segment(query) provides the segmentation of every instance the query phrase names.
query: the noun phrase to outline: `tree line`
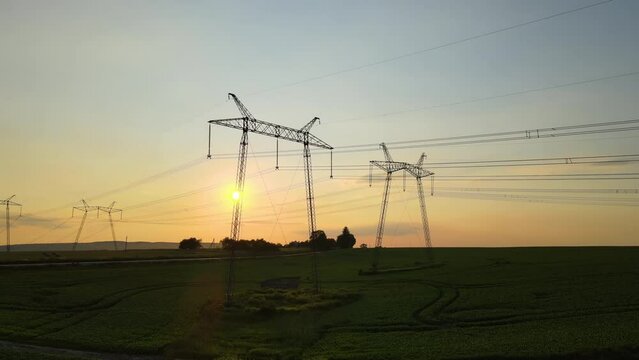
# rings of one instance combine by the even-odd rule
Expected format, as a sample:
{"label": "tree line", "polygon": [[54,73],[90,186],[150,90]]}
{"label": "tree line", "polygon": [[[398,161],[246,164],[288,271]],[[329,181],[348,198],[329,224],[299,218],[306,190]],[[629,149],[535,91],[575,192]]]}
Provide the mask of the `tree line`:
{"label": "tree line", "polygon": [[[252,251],[265,252],[278,251],[282,248],[309,248],[315,251],[324,251],[338,248],[343,249],[353,248],[356,243],[356,238],[350,231],[348,227],[344,227],[342,233],[335,238],[328,238],[323,230],[318,230],[313,232],[310,240],[300,241],[292,241],[285,245],[278,244],[269,242],[263,239],[239,240],[234,240],[227,237],[221,241],[222,249],[227,250]],[[180,242],[179,249],[188,250],[196,250],[202,248],[202,240],[191,237]]]}

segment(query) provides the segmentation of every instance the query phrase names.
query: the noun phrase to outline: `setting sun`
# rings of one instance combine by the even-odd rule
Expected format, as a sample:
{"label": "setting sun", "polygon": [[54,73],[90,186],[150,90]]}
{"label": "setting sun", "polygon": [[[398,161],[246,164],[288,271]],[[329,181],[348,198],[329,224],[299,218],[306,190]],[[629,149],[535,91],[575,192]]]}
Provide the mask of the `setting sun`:
{"label": "setting sun", "polygon": [[240,195],[239,191],[234,191],[232,194],[232,196],[233,200],[237,201],[238,199],[239,201]]}

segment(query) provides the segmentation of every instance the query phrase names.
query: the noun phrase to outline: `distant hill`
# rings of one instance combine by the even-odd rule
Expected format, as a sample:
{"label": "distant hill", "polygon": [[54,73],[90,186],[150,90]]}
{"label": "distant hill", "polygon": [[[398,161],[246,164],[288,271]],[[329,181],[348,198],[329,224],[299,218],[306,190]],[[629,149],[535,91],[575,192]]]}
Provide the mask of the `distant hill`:
{"label": "distant hill", "polygon": [[[37,243],[35,244],[21,244],[11,245],[11,251],[72,251],[73,243]],[[127,250],[171,249],[178,249],[178,243],[166,242],[145,242],[141,241],[133,242],[129,241],[127,245]],[[98,241],[100,242],[83,243],[79,243],[77,247],[78,251],[87,250],[114,250],[114,246],[112,241]],[[117,247],[119,251],[124,249],[124,241],[117,241]],[[0,252],[6,251],[6,246],[0,246]]]}

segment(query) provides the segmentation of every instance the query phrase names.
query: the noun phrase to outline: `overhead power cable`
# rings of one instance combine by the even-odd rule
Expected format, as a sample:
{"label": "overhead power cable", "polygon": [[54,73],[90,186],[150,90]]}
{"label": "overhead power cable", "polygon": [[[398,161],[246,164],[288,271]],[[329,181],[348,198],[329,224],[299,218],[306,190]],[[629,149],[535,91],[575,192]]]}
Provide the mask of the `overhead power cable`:
{"label": "overhead power cable", "polygon": [[[200,158],[191,160],[155,174],[134,181],[124,186],[116,188],[85,198],[87,200],[92,200],[100,198],[120,192],[128,190],[173,174],[193,167],[204,162],[204,159]],[[27,215],[33,215],[51,212],[60,210],[77,205],[76,201],[57,207],[36,211],[30,213]]]}
{"label": "overhead power cable", "polygon": [[475,194],[448,192],[443,192],[437,196],[444,197],[457,197],[465,199],[498,200],[533,202],[552,203],[566,205],[617,206],[629,206],[634,207],[639,206],[639,201],[634,200],[622,199],[593,198],[583,197],[573,197],[541,196],[537,196],[510,194]]}
{"label": "overhead power cable", "polygon": [[[447,169],[470,168],[493,167],[539,166],[558,165],[581,165],[627,163],[639,161],[639,154],[621,154],[619,155],[607,155],[563,157],[541,158],[517,159],[482,160],[474,161],[463,161],[439,162],[427,163],[428,169]],[[351,164],[349,165],[335,165],[332,167],[345,171],[368,170],[369,164]],[[290,166],[282,166],[280,169],[284,171],[293,171],[298,170],[294,167]],[[328,168],[320,165],[317,170],[328,170]]]}
{"label": "overhead power cable", "polygon": [[[523,140],[530,140],[546,138],[555,138],[573,136],[634,131],[639,130],[639,119],[631,119],[627,120],[572,125],[510,131],[435,138],[418,139],[403,141],[386,142],[386,145],[395,149],[404,149],[443,146],[462,145]],[[379,144],[368,143],[355,145],[339,146],[335,147],[334,153],[349,153],[378,151]],[[274,151],[255,152],[255,157],[269,157],[275,155]],[[292,151],[279,151],[279,156],[295,156],[300,152]],[[237,155],[230,153],[216,155],[216,159],[233,158]],[[330,153],[318,151],[317,153]]]}
{"label": "overhead power cable", "polygon": [[616,194],[620,195],[639,194],[639,188],[516,188],[502,187],[498,188],[494,187],[443,187],[439,186],[438,190],[446,191],[469,192],[505,192],[518,193],[522,192],[539,193],[566,193],[571,194],[575,193],[582,194]]}
{"label": "overhead power cable", "polygon": [[450,107],[460,105],[514,96],[543,91],[556,89],[597,82],[622,78],[639,75],[639,71],[633,71],[624,73],[601,77],[564,83],[551,85],[542,87],[532,88],[481,97],[439,104],[431,105],[409,109],[361,116],[335,120],[329,124],[333,124],[331,125],[360,120],[365,120],[382,117],[392,116],[428,110],[430,109]]}
{"label": "overhead power cable", "polygon": [[[185,197],[212,190],[224,185],[220,183],[215,183],[217,184],[210,185],[187,191],[182,193],[176,194],[161,198],[147,201],[131,205],[122,210],[131,210],[151,206],[156,204],[174,200]],[[246,177],[251,177],[256,176],[264,172],[264,174],[276,171],[272,169],[268,169],[261,172],[257,172],[249,175]]]}
{"label": "overhead power cable", "polygon": [[415,56],[420,55],[437,50],[457,45],[490,36],[549,20],[581,11],[609,3],[614,0],[606,0],[595,3],[564,11],[516,24],[481,33],[452,41],[431,47],[403,54],[356,66],[347,68],[340,70],[323,74],[258,91],[248,94],[249,96],[261,94],[269,92],[327,78],[380,65]]}

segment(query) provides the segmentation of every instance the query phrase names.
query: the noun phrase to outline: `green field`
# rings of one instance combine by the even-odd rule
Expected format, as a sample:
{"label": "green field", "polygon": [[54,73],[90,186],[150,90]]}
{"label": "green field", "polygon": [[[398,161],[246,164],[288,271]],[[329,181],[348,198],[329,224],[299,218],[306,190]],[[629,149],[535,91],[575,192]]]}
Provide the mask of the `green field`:
{"label": "green field", "polygon": [[[208,249],[190,250],[168,249],[158,249],[156,250],[138,250],[118,251],[28,251],[0,252],[0,264],[56,263],[79,262],[111,261],[154,260],[179,259],[204,258],[212,258],[227,257],[229,253],[221,249]],[[292,253],[307,252],[307,249],[283,248],[276,252],[271,253],[265,252],[237,251],[239,257],[271,256],[285,253],[287,254]]]}
{"label": "green field", "polygon": [[[435,261],[442,266],[416,270],[361,276],[359,270],[368,269],[373,249],[330,251],[319,255],[322,294],[315,296],[310,292],[310,256],[306,255],[241,260],[237,262],[237,307],[223,308],[224,282],[227,262],[223,261],[0,269],[0,340],[97,352],[154,355],[160,358],[283,359],[377,359],[550,358],[639,358],[639,248],[527,248],[433,249]],[[381,260],[384,267],[409,267],[426,259],[424,249],[382,249]],[[261,280],[300,275],[302,290],[260,290]],[[27,357],[9,346],[0,346],[0,359],[36,358],[37,349]],[[37,355],[44,359],[59,359],[60,355]]]}

